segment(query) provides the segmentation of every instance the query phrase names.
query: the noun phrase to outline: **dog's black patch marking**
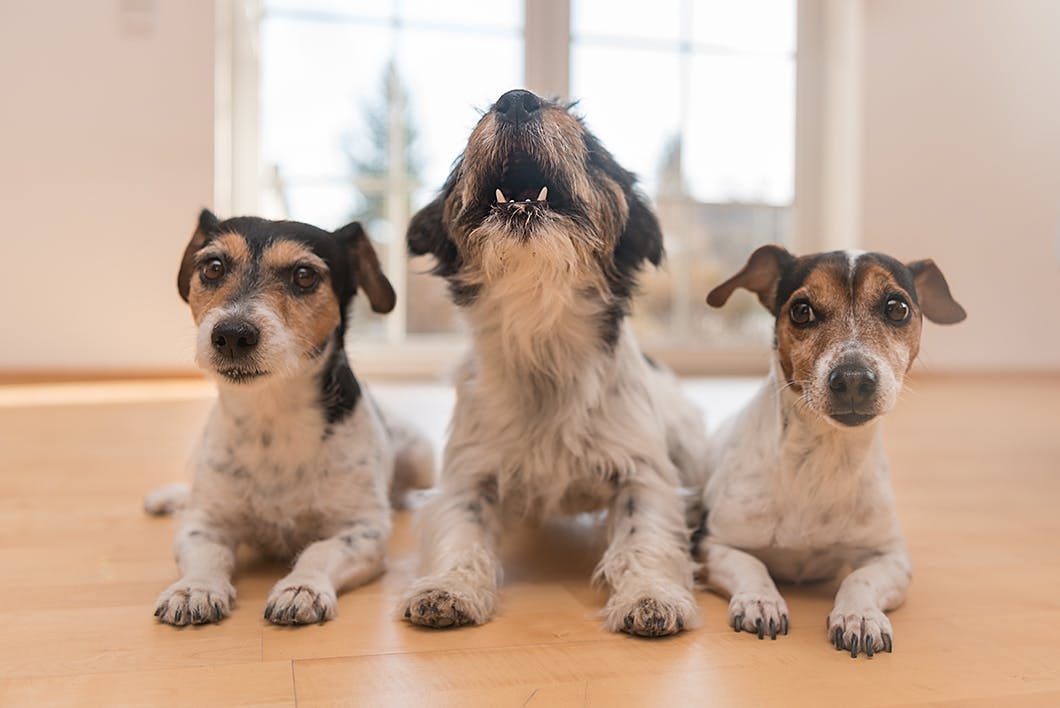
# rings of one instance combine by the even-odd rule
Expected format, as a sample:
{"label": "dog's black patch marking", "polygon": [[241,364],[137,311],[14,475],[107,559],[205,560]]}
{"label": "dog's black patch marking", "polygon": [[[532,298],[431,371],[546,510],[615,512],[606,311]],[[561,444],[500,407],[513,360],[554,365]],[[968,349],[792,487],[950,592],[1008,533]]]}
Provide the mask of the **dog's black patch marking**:
{"label": "dog's black patch marking", "polygon": [[[361,388],[349,365],[340,337],[335,336],[336,343],[320,376],[321,401],[327,423],[332,424],[339,422],[351,414],[361,396]],[[330,425],[324,428],[324,440],[331,434]]]}
{"label": "dog's black patch marking", "polygon": [[705,509],[702,514],[696,527],[693,531],[690,538],[690,549],[693,557],[697,557],[699,545],[702,541],[709,533],[708,525],[709,517],[709,510]]}
{"label": "dog's black patch marking", "polygon": [[482,502],[477,500],[469,502],[465,505],[465,508],[472,517],[473,521],[478,525],[482,525],[484,508]]}
{"label": "dog's black patch marking", "polygon": [[480,482],[478,486],[478,496],[485,504],[494,505],[498,503],[499,499],[497,480],[494,478],[489,478]]}

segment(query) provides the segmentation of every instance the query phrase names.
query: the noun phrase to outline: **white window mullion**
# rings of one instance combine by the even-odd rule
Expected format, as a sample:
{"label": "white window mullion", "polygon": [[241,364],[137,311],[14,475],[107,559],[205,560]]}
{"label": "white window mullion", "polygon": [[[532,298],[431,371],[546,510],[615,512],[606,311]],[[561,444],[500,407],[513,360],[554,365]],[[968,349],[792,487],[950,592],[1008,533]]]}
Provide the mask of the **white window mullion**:
{"label": "white window mullion", "polygon": [[542,96],[568,98],[570,82],[570,0],[525,0],[524,49],[524,83],[526,88]]}

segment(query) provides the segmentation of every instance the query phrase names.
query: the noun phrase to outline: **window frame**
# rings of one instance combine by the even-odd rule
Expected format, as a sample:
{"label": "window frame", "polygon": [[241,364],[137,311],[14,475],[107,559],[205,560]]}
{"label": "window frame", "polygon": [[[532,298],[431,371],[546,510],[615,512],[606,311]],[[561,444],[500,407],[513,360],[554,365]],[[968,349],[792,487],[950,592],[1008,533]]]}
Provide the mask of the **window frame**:
{"label": "window frame", "polygon": [[[792,209],[792,250],[799,252],[853,248],[860,242],[861,134],[861,96],[864,0],[797,0],[795,147],[795,182]],[[215,149],[215,207],[221,214],[260,213],[259,193],[264,180],[260,142],[260,24],[264,16],[263,0],[216,0]],[[392,249],[386,268],[399,294],[399,306],[388,318],[385,341],[350,342],[351,355],[360,372],[381,377],[435,377],[451,370],[466,345],[465,336],[405,335],[404,263],[407,256],[403,247]],[[524,87],[547,96],[569,96],[571,57],[571,0],[524,0]],[[647,346],[653,356],[683,375],[751,374],[763,372],[769,366],[769,347],[715,347],[661,342]],[[565,52],[553,51],[558,44],[567,48]]]}

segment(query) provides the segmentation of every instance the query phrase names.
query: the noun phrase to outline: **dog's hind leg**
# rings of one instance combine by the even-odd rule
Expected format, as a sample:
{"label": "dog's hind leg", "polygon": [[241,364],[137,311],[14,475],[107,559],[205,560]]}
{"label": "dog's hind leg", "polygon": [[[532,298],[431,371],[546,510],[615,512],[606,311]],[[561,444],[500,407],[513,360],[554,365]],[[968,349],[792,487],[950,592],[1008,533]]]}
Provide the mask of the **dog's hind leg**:
{"label": "dog's hind leg", "polygon": [[228,616],[235,599],[235,592],[230,580],[234,568],[236,540],[222,528],[203,519],[193,516],[185,521],[174,542],[174,553],[183,577],[162,592],[157,602],[155,615],[160,621],[174,625],[203,624],[218,621]]}
{"label": "dog's hind leg", "polygon": [[189,491],[187,485],[182,483],[174,483],[154,490],[145,495],[143,502],[144,509],[147,513],[158,516],[170,515],[186,507]]}
{"label": "dog's hind leg", "polygon": [[406,422],[388,420],[388,430],[395,451],[394,474],[390,490],[391,505],[395,508],[405,508],[406,493],[410,490],[425,489],[433,485],[435,478],[434,451],[430,442],[421,432]]}
{"label": "dog's hind leg", "polygon": [[311,544],[301,552],[292,570],[273,587],[264,609],[264,618],[276,624],[309,624],[327,621],[335,617],[338,591],[364,584],[383,573],[386,548],[391,532],[389,509],[379,506],[350,519],[336,534]]}
{"label": "dog's hind leg", "polygon": [[653,637],[674,634],[698,623],[698,611],[692,595],[693,575],[684,516],[684,506],[677,489],[658,479],[648,482],[628,482],[619,489],[609,511],[609,546],[595,573],[594,580],[607,583],[612,591],[603,612],[606,628],[611,631],[623,631],[640,636]]}
{"label": "dog's hind leg", "polygon": [[775,640],[778,635],[787,635],[789,626],[789,615],[787,606],[771,577],[765,564],[751,554],[716,542],[707,537],[701,544],[699,551],[705,559],[707,582],[710,587],[730,597],[728,612],[730,626],[737,632],[742,630],[757,635],[760,640],[768,635]]}
{"label": "dog's hind leg", "polygon": [[436,628],[485,623],[491,618],[497,605],[501,568],[496,547],[501,528],[497,481],[491,477],[449,478],[440,493],[429,501],[422,511],[420,555],[423,575],[406,590],[398,608],[399,615],[415,624]]}

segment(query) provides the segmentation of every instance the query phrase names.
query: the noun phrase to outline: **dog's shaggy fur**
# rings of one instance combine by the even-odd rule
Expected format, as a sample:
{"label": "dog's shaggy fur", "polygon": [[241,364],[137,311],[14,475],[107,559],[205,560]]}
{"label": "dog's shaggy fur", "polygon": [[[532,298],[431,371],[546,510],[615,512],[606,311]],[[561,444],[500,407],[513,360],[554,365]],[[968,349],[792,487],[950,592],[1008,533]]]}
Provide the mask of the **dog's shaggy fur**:
{"label": "dog's shaggy fur", "polygon": [[696,543],[711,587],[730,597],[729,620],[733,628],[773,638],[788,631],[788,609],[771,578],[797,582],[830,579],[847,566],[852,569],[841,584],[827,622],[828,638],[852,656],[892,650],[893,629],[885,613],[901,604],[912,570],[895,510],[878,421],[895,404],[905,376],[917,354],[923,318],[946,324],[964,320],[964,310],[953,300],[940,270],[929,260],[904,265],[882,254],[839,252],[797,258],[777,246],[764,246],[752,255],[745,269],[710,293],[708,303],[721,307],[738,286],[752,290],[776,318],[776,347],[771,375],[751,403],[710,437],[710,478],[702,493],[706,512]]}
{"label": "dog's shaggy fur", "polygon": [[[305,224],[241,218],[221,222],[204,211],[177,276],[180,293],[189,303],[198,329],[196,361],[218,383],[218,398],[192,460],[194,483],[174,549],[182,577],[159,596],[155,615],[163,622],[179,626],[217,621],[228,615],[236,594],[231,582],[237,544],[246,542],[273,557],[295,561],[292,571],[275,585],[266,603],[265,618],[280,625],[326,621],[335,615],[337,591],[363,583],[381,573],[390,530],[391,503],[405,488],[430,486],[434,461],[430,445],[416,431],[384,416],[350,370],[343,346],[347,304],[357,289],[366,293],[375,311],[388,312],[394,305],[393,293],[360,226],[353,223],[332,235]],[[166,513],[184,505],[185,489],[175,485],[147,496],[144,506],[152,513]]]}
{"label": "dog's shaggy fur", "polygon": [[415,624],[437,627],[484,623],[496,613],[501,569],[497,545],[506,523],[557,514],[609,509],[609,546],[594,576],[612,590],[604,612],[605,628],[646,636],[672,635],[697,620],[680,485],[695,483],[703,455],[703,424],[699,411],[680,394],[675,379],[643,356],[625,320],[638,271],[645,262],[660,263],[662,240],[657,221],[633,180],[566,107],[519,90],[503,95],[478,124],[438,198],[415,216],[407,233],[410,251],[436,257],[435,273],[448,279],[454,300],[467,314],[473,345],[457,376],[457,401],[444,460],[440,494],[422,511],[421,576],[407,591],[398,611]]}

